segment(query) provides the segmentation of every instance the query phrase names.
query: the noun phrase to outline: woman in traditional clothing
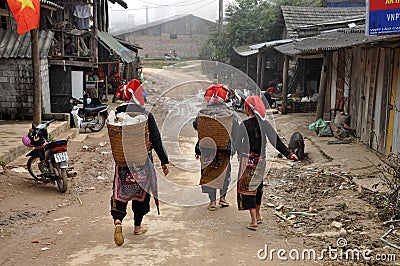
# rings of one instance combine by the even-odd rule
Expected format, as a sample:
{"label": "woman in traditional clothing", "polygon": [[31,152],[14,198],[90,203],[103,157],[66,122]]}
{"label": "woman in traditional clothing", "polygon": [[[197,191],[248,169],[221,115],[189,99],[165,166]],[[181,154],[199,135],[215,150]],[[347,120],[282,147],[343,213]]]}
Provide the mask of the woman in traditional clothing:
{"label": "woman in traditional clothing", "polygon": [[124,239],[122,231],[122,222],[127,213],[125,212],[129,201],[132,201],[132,210],[134,214],[134,235],[139,235],[144,233],[148,230],[141,225],[144,215],[150,211],[150,196],[149,191],[151,190],[158,209],[157,178],[153,162],[152,149],[154,149],[160,161],[164,175],[169,174],[169,162],[168,157],[164,149],[158,127],[152,113],[144,109],[143,89],[139,82],[132,82],[127,85],[125,94],[128,102],[116,108],[117,113],[124,112],[138,112],[147,115],[148,121],[149,143],[147,143],[148,155],[146,162],[143,166],[133,167],[122,167],[116,166],[115,171],[113,189],[113,194],[111,198],[111,214],[114,220],[114,243],[119,246],[124,243]]}
{"label": "woman in traditional clothing", "polygon": [[[229,203],[227,202],[226,197],[231,175],[231,166],[230,162],[231,150],[231,143],[229,142],[228,146],[223,149],[207,148],[201,145],[201,143],[197,142],[195,149],[196,158],[200,158],[202,164],[200,185],[202,186],[202,192],[208,194],[210,202],[207,208],[211,211],[216,211],[216,206],[217,190],[218,188],[220,193],[219,204],[222,207],[228,207]],[[227,110],[227,103],[232,95],[232,91],[225,84],[213,84],[206,89],[204,97],[207,104],[207,109],[212,110]],[[233,132],[238,126],[237,118],[233,113],[232,129],[226,129]],[[198,118],[197,116],[193,123],[194,130],[198,130]],[[219,134],[219,132],[214,132],[214,134]]]}
{"label": "woman in traditional clothing", "polygon": [[296,155],[290,152],[286,146],[281,140],[272,126],[266,119],[266,109],[262,100],[259,96],[249,96],[245,102],[245,112],[248,117],[241,125],[238,131],[235,144],[236,151],[238,152],[239,164],[239,171],[237,191],[238,210],[249,210],[251,221],[247,228],[251,230],[257,230],[258,224],[262,223],[262,218],[260,214],[264,173],[266,166],[266,137],[274,147],[288,159],[296,161],[297,159]]}

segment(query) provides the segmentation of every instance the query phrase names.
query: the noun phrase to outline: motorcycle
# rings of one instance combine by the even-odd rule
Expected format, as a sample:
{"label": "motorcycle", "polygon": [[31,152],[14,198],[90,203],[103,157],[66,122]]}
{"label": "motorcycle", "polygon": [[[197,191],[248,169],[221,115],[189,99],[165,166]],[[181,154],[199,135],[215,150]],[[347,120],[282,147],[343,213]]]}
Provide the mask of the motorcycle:
{"label": "motorcycle", "polygon": [[93,132],[98,132],[102,130],[105,124],[108,114],[108,107],[106,104],[102,104],[99,99],[94,98],[90,98],[84,97],[84,102],[72,97],[70,101],[72,108],[71,112],[75,127],[80,128],[88,129]]}
{"label": "motorcycle", "polygon": [[76,171],[71,170],[74,168],[68,166],[69,156],[68,158],[67,148],[68,140],[62,139],[63,140],[50,141],[47,130],[50,123],[57,121],[54,119],[47,122],[41,123],[35,127],[32,123],[32,128],[28,134],[25,134],[22,140],[23,144],[29,147],[36,147],[25,156],[29,158],[27,162],[27,168],[31,176],[37,181],[45,183],[56,183],[60,192],[64,193],[68,190],[67,177],[72,177],[77,175]]}
{"label": "motorcycle", "polygon": [[234,92],[234,96],[231,102],[233,103],[231,105],[234,110],[244,112],[244,103],[247,97],[251,95],[250,94],[249,91],[245,90],[242,92],[241,90],[235,89]]}

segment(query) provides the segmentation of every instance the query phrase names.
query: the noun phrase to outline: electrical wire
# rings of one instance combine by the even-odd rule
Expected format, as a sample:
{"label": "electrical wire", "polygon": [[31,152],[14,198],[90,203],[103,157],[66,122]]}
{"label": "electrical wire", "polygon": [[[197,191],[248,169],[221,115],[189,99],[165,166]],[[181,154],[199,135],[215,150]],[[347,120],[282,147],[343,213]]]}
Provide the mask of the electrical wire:
{"label": "electrical wire", "polygon": [[[199,4],[204,2],[207,0],[202,0],[194,3],[191,3],[179,5],[171,4],[167,4],[155,6],[149,6],[140,8],[136,8],[119,10],[109,10],[112,12],[118,12],[125,11],[123,12],[130,11],[138,10],[151,9],[163,7],[181,7],[186,6]],[[210,4],[211,3],[207,3],[206,5]],[[181,3],[185,2],[187,1],[183,1]],[[215,0],[213,0],[214,3]],[[191,0],[187,0],[189,1]],[[143,0],[142,2],[144,2]]]}
{"label": "electrical wire", "polygon": [[[191,2],[193,0],[184,0],[184,1],[172,3],[173,4],[169,4],[167,5],[172,5],[172,6],[187,2]],[[147,4],[149,4],[159,6],[164,6],[167,4],[156,4],[145,1],[140,1]]]}

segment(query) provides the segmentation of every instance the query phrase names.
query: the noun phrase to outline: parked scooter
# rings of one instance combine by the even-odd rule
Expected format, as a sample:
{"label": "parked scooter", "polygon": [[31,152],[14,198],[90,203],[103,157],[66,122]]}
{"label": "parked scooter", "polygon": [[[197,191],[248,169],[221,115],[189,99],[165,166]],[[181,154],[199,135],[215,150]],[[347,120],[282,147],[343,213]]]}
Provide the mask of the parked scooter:
{"label": "parked scooter", "polygon": [[88,129],[93,132],[97,132],[101,130],[104,126],[108,115],[108,107],[106,104],[102,104],[99,99],[94,98],[90,98],[84,97],[84,101],[81,101],[75,98],[71,98],[70,102],[72,106],[72,110],[71,112],[75,127],[80,128]]}
{"label": "parked scooter", "polygon": [[67,146],[68,140],[62,139],[63,140],[50,141],[47,130],[48,125],[56,120],[54,119],[47,122],[41,123],[34,128],[33,123],[29,133],[24,135],[22,139],[23,144],[27,147],[36,147],[25,156],[29,157],[27,164],[27,168],[31,176],[37,181],[45,183],[57,183],[59,191],[63,193],[67,191],[68,186],[67,181],[67,177],[77,176],[76,171],[71,170],[74,168],[69,168],[68,163],[69,158],[67,151]]}

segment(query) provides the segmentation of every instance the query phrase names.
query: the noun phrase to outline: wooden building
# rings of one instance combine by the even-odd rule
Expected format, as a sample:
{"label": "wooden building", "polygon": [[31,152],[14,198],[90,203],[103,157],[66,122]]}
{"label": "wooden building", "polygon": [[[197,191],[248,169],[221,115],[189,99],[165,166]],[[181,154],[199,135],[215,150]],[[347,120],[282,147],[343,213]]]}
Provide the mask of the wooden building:
{"label": "wooden building", "polygon": [[324,62],[321,68],[321,74],[319,90],[320,95],[319,102],[324,112],[328,113],[335,108],[341,99],[345,99],[344,111],[350,115],[351,119],[350,127],[356,129],[356,135],[367,145],[383,154],[392,152],[396,153],[400,152],[400,137],[398,133],[400,129],[400,71],[399,67],[400,57],[400,35],[374,36],[365,36],[365,26],[361,26],[350,29],[343,29],[296,41],[290,44],[274,47],[281,53],[292,58],[301,58],[320,57]]}
{"label": "wooden building", "polygon": [[[276,40],[259,44],[249,45],[247,51],[242,49],[238,54],[247,58],[247,63],[251,65],[256,65],[257,73],[246,72],[251,76],[255,76],[255,80],[261,89],[265,89],[268,82],[272,80],[278,83],[282,83],[282,71],[284,60],[281,54],[277,54],[274,47],[282,44],[291,42],[297,39],[317,35],[322,32],[347,26],[350,24],[356,24],[364,23],[365,19],[365,8],[356,7],[352,8],[305,7],[293,6],[281,6],[282,18],[284,26],[282,32],[280,40]],[[288,88],[288,92],[296,93],[300,96],[310,96],[318,90],[319,79],[322,62],[321,58],[307,58],[310,60],[290,60],[291,71],[292,75],[289,75]],[[252,70],[251,66],[246,68]],[[244,71],[243,67],[239,68]]]}
{"label": "wooden building", "polygon": [[[136,64],[138,50],[134,48],[125,46],[108,34],[108,2],[117,3],[126,8],[126,4],[123,0],[112,1],[103,0],[85,1],[79,0],[63,1],[57,0],[51,1],[41,0],[41,9],[39,30],[40,70],[42,86],[42,113],[69,113],[70,109],[69,97],[81,98],[84,92],[94,84],[97,97],[99,88],[106,86],[108,78],[119,74],[120,66],[126,64]],[[0,0],[0,19],[1,23],[0,38],[0,60],[1,64],[0,95],[8,97],[1,97],[0,104],[0,119],[28,119],[32,118],[33,92],[33,77],[30,44],[30,34],[18,35],[16,31],[16,22],[5,0]]]}

